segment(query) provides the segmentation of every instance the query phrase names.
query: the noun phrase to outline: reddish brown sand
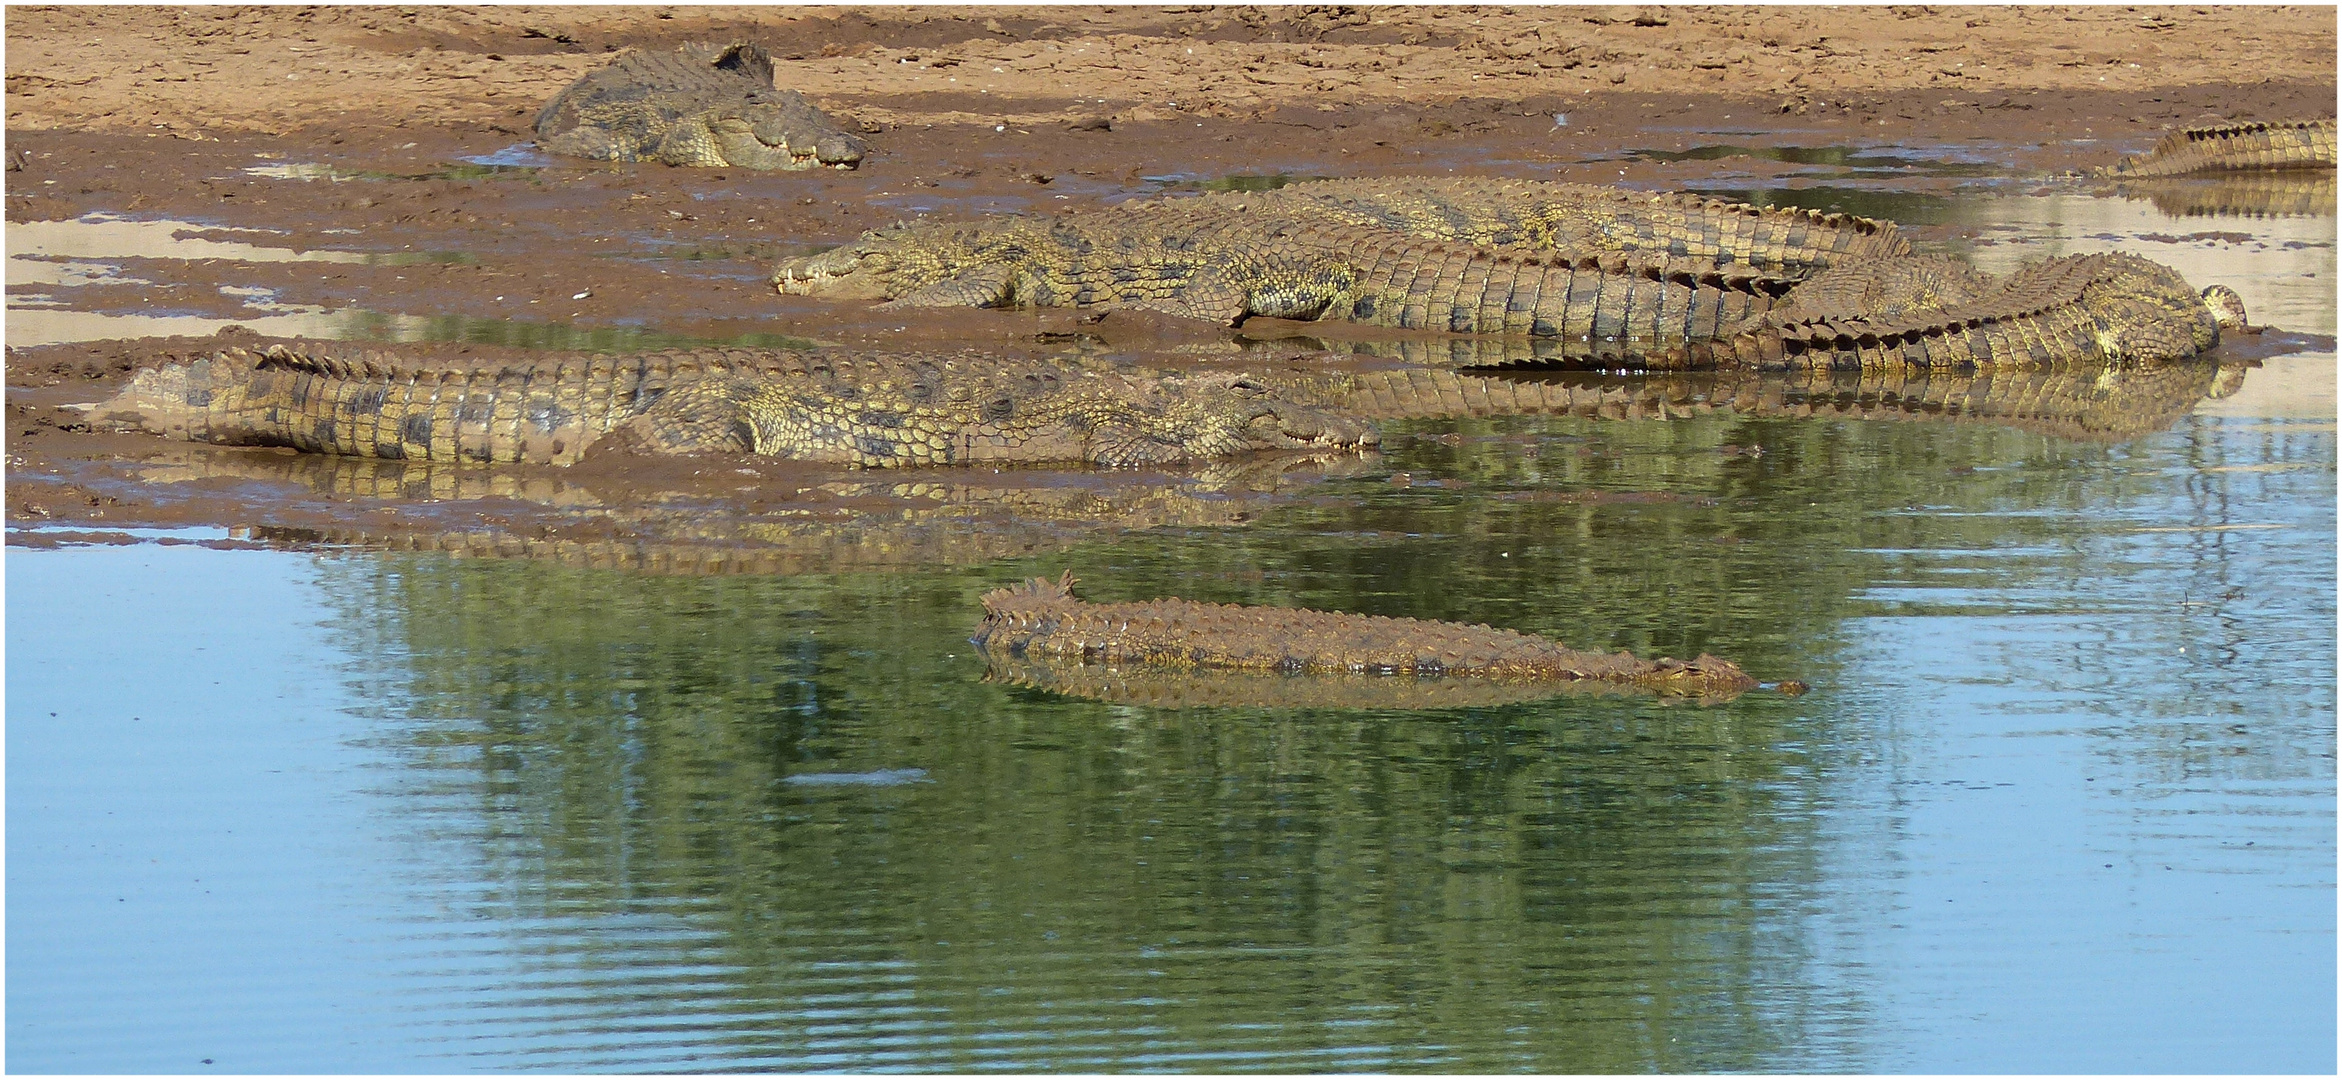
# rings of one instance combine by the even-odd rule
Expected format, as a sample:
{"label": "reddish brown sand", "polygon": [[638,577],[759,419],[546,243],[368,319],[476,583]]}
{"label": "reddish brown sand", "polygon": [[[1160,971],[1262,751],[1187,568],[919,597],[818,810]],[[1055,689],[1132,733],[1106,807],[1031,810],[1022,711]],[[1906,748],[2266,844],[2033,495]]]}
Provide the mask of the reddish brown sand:
{"label": "reddish brown sand", "polygon": [[[2010,175],[2048,178],[2144,149],[2169,128],[2220,119],[2333,116],[2337,17],[2327,8],[755,8],[16,7],[7,11],[7,221],[66,220],[96,212],[274,231],[262,244],[448,257],[357,263],[134,260],[137,281],[62,291],[77,310],[239,316],[243,302],[220,286],[266,288],[280,304],[596,326],[642,325],[707,338],[762,332],[893,348],[974,342],[1009,354],[1050,348],[1075,331],[1100,350],[1231,350],[1228,331],[1118,315],[1101,322],[1000,312],[897,313],[773,294],[762,279],[772,258],[836,241],[928,206],[940,214],[1083,207],[1161,189],[1144,178],[1462,172],[1668,186],[1753,186],[1794,167],[1746,157],[1668,162],[1627,156],[1726,141],[1745,146],[1965,146]],[[93,431],[62,404],[99,400],[134,366],[213,342],[151,339],[11,348],[7,361],[8,520],[97,526],[202,524],[383,531],[494,528],[541,536],[643,536],[663,526],[578,515],[518,490],[485,500],[390,503],[285,478],[269,452],[164,445],[146,437]],[[455,160],[524,145],[541,102],[618,48],[740,36],[784,58],[782,81],[865,130],[874,150],[860,171],[784,174],[565,161],[529,177],[429,178]],[[626,460],[527,483],[590,486],[593,501],[619,507],[663,492],[740,510],[743,489],[766,515],[893,513],[910,496],[851,477],[763,462]],[[250,174],[254,164],[319,165],[374,179],[300,182]],[[492,358],[515,350],[444,344],[441,355]],[[205,481],[150,482],[163,467],[207,471]],[[1128,495],[1128,479],[1085,479]]]}

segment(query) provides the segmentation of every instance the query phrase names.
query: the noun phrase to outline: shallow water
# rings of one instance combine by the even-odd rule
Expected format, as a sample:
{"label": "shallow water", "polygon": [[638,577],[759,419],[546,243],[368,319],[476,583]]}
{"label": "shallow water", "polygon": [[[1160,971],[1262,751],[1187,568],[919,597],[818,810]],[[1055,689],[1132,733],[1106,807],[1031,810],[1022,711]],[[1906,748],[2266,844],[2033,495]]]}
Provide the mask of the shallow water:
{"label": "shallow water", "polygon": [[[9,651],[11,1064],[37,1070],[616,1068],[2325,1071],[2334,1067],[2334,423],[2323,416],[2195,415],[2164,434],[2106,447],[1982,425],[1534,420],[1462,423],[1463,441],[1405,439],[1388,462],[1415,481],[1332,480],[1337,493],[1236,528],[1178,530],[954,571],[710,579],[583,571],[523,559],[114,548],[8,552],[17,610]],[[1647,654],[1715,651],[1818,689],[1709,707],[1601,697],[1424,713],[1122,707],[991,682],[966,642],[985,587],[1069,568],[1098,600],[1163,594],[1484,621]]]}
{"label": "shallow water", "polygon": [[[864,573],[707,577],[581,569],[546,559],[208,549],[222,534],[137,535],[132,546],[8,547],[8,1063],[19,1071],[799,1070],[2329,1072],[2335,1068],[2336,420],[2332,353],[2278,355],[2152,435],[2084,441],[1998,423],[1730,417],[1421,421],[1389,425],[1383,460],[1311,481],[1305,495],[1131,533]],[[1643,655],[1715,653],[1816,689],[1710,705],[1588,695],[1424,712],[1116,704],[1007,683],[967,644],[986,588],[1070,569],[1093,600],[1163,595],[1483,622]],[[1983,191],[1939,200],[1960,250],[1997,271],[2025,256],[2122,247],[2239,288],[2259,322],[2331,336],[2334,217],[2183,219],[2142,200]]]}

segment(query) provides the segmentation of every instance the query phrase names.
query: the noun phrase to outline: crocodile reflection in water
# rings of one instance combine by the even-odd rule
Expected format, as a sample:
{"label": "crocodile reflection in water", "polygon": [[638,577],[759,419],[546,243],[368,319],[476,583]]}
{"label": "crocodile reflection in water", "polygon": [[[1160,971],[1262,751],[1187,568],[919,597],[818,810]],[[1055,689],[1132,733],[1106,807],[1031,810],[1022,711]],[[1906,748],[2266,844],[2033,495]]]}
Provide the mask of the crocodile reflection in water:
{"label": "crocodile reflection in water", "polygon": [[[149,484],[229,480],[279,485],[331,500],[335,506],[239,527],[237,535],[272,544],[441,552],[461,557],[527,558],[578,567],[651,573],[788,575],[974,564],[1050,552],[1112,532],[1238,526],[1330,479],[1361,474],[1372,462],[1352,455],[1285,453],[1144,473],[1089,474],[1040,471],[981,473],[957,470],[913,478],[813,477],[794,498],[777,496],[768,484],[752,484],[753,500],[727,481],[689,492],[606,488],[584,478],[362,458],[241,451],[189,446],[138,467],[135,475]],[[351,500],[378,504],[386,513],[352,512]],[[299,507],[297,494],[270,500],[269,505]],[[496,507],[494,518],[470,507]]]}
{"label": "crocodile reflection in water", "polygon": [[2337,211],[2337,180],[2334,171],[2292,170],[2190,177],[2123,179],[2107,185],[2105,189],[2127,199],[2151,201],[2157,210],[2172,217],[2228,216],[2251,217],[2333,217]]}
{"label": "crocodile reflection in water", "polygon": [[[1371,473],[1377,459],[1350,454],[1278,454],[1147,473],[929,471],[914,476],[837,473],[812,477],[799,497],[780,496],[771,482],[713,482],[701,490],[667,492],[606,489],[584,475],[162,444],[166,448],[132,474],[150,482],[231,478],[303,488],[338,504],[316,515],[292,514],[252,529],[258,539],[544,559],[571,565],[660,572],[793,574],[871,568],[967,565],[1057,550],[1102,532],[1239,526],[1327,481]],[[2249,365],[2195,361],[2147,368],[1949,375],[1905,372],[1709,373],[1630,378],[1559,372],[1535,377],[1483,376],[1420,368],[1302,376],[1315,394],[1338,395],[1345,409],[1379,422],[1540,415],[1606,420],[1768,419],[1893,421],[1998,426],[2091,443],[2121,442],[2167,429],[2202,401],[2235,391]],[[460,529],[450,509],[484,501],[502,509],[492,518],[467,509]],[[352,499],[381,503],[382,512],[350,511]],[[330,527],[304,528],[302,517],[332,519]]]}
{"label": "crocodile reflection in water", "polygon": [[[476,845],[476,909],[526,908],[565,1008],[625,1011],[646,965],[722,971],[663,990],[691,1007],[770,1017],[736,1051],[740,1068],[837,1067],[840,1024],[892,1023],[893,998],[807,1011],[804,1000],[856,977],[984,969],[988,982],[940,977],[921,1040],[854,1061],[961,1070],[1002,1060],[961,1048],[1000,1031],[999,1002],[1095,1000],[1136,1026],[1172,1007],[1207,1031],[1305,1001],[1336,963],[1367,981],[1393,976],[1383,954],[1303,949],[1346,933],[1402,942],[1439,940],[1467,912],[1473,932],[1402,965],[1409,1001],[1461,1003],[1490,995],[1634,997],[1654,979],[1694,985],[1750,975],[1797,987],[1814,863],[1830,850],[1813,825],[1845,752],[1812,734],[1828,724],[1764,702],[1733,709],[1665,708],[1649,697],[1564,699],[1565,714],[1323,715],[1301,724],[1196,712],[1147,715],[983,682],[966,645],[968,591],[995,574],[656,579],[510,561],[393,557],[325,560],[320,585],[362,680],[395,690],[381,748],[418,787],[475,799],[484,828],[451,814],[444,843]],[[1649,1070],[1651,1034],[1726,1048],[1680,1064],[1755,1069],[1801,1029],[1779,995],[1757,1003],[1730,996],[1694,1009],[1563,1010],[1526,1037],[1474,1012],[1473,1041],[1505,1049],[1398,1063],[1497,1072],[1530,1059],[1548,1069]],[[1171,959],[1240,950],[1248,965],[1195,964],[1175,1005],[1130,1000],[1132,942],[1158,942]],[[1096,1068],[1137,1069],[1209,1040],[1146,1034],[1144,1047],[1089,1050]],[[1016,998],[983,996],[1011,941],[1041,942],[1053,958],[1018,977]],[[648,950],[608,929],[632,921],[691,930],[674,952]],[[890,785],[804,783],[791,777],[917,770],[926,782]],[[1328,1059],[1278,1048],[1264,1060],[1288,1071]],[[732,1064],[709,1054],[685,1067]]]}

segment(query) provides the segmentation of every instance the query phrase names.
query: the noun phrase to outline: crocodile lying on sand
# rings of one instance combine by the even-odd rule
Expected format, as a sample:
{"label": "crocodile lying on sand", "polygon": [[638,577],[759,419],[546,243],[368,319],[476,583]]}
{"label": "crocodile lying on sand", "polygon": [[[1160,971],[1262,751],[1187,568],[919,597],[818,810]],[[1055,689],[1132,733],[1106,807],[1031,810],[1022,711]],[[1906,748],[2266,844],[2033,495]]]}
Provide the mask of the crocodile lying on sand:
{"label": "crocodile lying on sand", "polygon": [[2168,135],[2146,155],[2127,158],[2114,166],[2097,170],[2097,175],[2110,179],[2136,179],[2173,177],[2241,171],[2337,168],[2336,123],[2333,119],[2301,121],[2247,122],[2187,128]]}
{"label": "crocodile lying on sand", "polygon": [[1522,181],[1335,181],[1046,217],[1015,217],[974,224],[914,221],[872,231],[838,249],[785,262],[773,279],[781,291],[879,298],[906,305],[1138,307],[1226,323],[1262,316],[1556,340],[1561,362],[1635,368],[2042,364],[2163,361],[2192,355],[2216,343],[2220,326],[2242,326],[2242,303],[2224,286],[2195,293],[2174,270],[2131,256],[2080,256],[2033,265],[1996,282],[1951,259],[1912,256],[1891,224],[1693,199]]}
{"label": "crocodile lying on sand", "polygon": [[2171,267],[2121,252],[2062,257],[2028,264],[1998,280],[1988,279],[1951,260],[1920,256],[1832,268],[1809,281],[1763,317],[1728,337],[1645,353],[1638,366],[1648,369],[1753,367],[1762,370],[1801,368],[1849,369],[1902,368],[1969,370],[1991,367],[2038,369],[2059,365],[2154,364],[2190,358],[2217,344],[2221,329],[2247,329],[2242,299],[2221,284],[2197,291]]}
{"label": "crocodile lying on sand", "polygon": [[1093,604],[1074,598],[1070,573],[1055,582],[1042,577],[986,593],[982,599],[986,615],[973,640],[984,650],[1014,657],[1052,657],[1098,664],[1263,672],[1291,675],[1396,675],[1558,683],[1589,681],[1628,685],[1673,694],[1723,696],[1750,690],[1758,684],[1736,665],[1704,654],[1691,662],[1569,650],[1547,639],[1484,626],[1308,610],[1209,604],[1170,598],[1139,603]]}
{"label": "crocodile lying on sand", "polygon": [[759,45],[688,44],[672,53],[633,51],[572,83],[543,107],[535,123],[539,146],[548,152],[602,160],[661,161],[678,166],[733,167],[766,170],[802,170],[821,166],[852,169],[862,160],[867,147],[795,92],[775,89],[772,57]]}
{"label": "crocodile lying on sand", "polygon": [[1910,246],[1892,222],[1793,208],[1768,208],[1685,193],[1655,193],[1608,186],[1494,178],[1395,177],[1326,180],[1291,185],[1269,192],[1215,196],[1225,202],[1257,202],[1312,219],[1383,230],[1402,235],[1514,251],[1638,252],[1771,272],[1791,281],[1826,265],[1909,254]]}
{"label": "crocodile lying on sand", "polygon": [[814,353],[717,348],[626,357],[579,355],[502,369],[408,367],[378,353],[347,358],[295,353],[278,346],[259,356],[240,348],[140,372],[119,396],[96,407],[96,416],[195,441],[278,446],[345,455],[455,462],[573,463],[606,436],[619,434],[636,448],[656,452],[727,451],[867,467],[1065,461],[1121,466],[1199,459],[1255,450],[1371,444],[1373,430],[1352,418],[1298,403],[1240,375],[1097,368],[1039,360],[1004,369],[997,358]]}
{"label": "crocodile lying on sand", "polygon": [[1229,324],[1253,317],[1346,321],[1387,327],[1662,345],[1711,338],[1765,311],[1798,280],[1836,262],[1897,256],[1909,248],[1890,224],[1800,210],[1765,209],[1682,196],[1645,196],[1592,187],[1521,181],[1328,181],[1263,192],[1152,201],[1051,217],[1008,217],[970,223],[917,221],[875,229],[834,250],[782,262],[772,280],[781,292],[886,300],[898,305],[1008,307],[1121,306]]}

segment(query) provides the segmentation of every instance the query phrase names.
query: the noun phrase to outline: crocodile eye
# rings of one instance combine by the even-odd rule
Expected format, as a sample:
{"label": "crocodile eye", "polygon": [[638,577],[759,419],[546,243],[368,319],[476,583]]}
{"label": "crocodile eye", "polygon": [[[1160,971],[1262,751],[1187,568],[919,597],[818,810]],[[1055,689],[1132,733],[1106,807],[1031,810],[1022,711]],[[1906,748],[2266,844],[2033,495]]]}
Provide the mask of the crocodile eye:
{"label": "crocodile eye", "polygon": [[1228,384],[1231,390],[1251,395],[1262,395],[1270,392],[1270,388],[1263,384],[1249,378],[1240,377]]}

